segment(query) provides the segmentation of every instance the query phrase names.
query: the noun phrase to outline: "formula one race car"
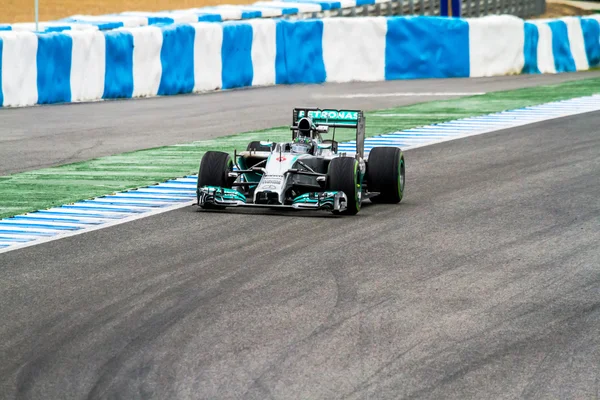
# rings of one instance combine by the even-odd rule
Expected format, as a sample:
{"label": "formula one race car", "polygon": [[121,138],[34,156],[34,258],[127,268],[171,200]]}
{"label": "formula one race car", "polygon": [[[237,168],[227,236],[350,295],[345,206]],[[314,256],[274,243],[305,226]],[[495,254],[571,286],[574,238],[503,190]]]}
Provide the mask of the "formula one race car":
{"label": "formula one race car", "polygon": [[[246,207],[286,208],[298,210],[328,210],[337,214],[356,215],[360,209],[362,201],[369,198],[373,203],[399,203],[403,196],[405,177],[405,165],[403,153],[399,147],[375,147],[370,152],[368,160],[364,160],[365,120],[364,112],[355,110],[323,110],[315,108],[295,108],[293,112],[292,141],[287,143],[251,142],[245,151],[238,154],[234,151],[234,160],[227,152],[209,151],[201,158],[197,188],[198,205],[203,208]],[[335,140],[335,128],[356,129],[356,154],[338,153],[338,144]],[[322,134],[328,134],[330,129],[334,130],[332,140],[323,140]]]}

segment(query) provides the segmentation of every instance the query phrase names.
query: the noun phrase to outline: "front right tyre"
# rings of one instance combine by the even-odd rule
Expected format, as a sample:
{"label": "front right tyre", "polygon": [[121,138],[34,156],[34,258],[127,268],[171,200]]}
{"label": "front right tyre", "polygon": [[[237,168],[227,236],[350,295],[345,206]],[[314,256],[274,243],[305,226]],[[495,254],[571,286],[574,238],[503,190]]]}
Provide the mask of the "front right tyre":
{"label": "front right tyre", "polygon": [[360,171],[358,162],[356,159],[348,157],[341,157],[332,159],[329,165],[327,175],[327,191],[340,191],[344,192],[348,200],[346,210],[339,213],[346,215],[355,215],[360,211],[361,205],[361,192]]}
{"label": "front right tyre", "polygon": [[367,169],[367,187],[370,192],[377,192],[380,194],[370,199],[374,203],[380,203],[395,204],[400,202],[403,197],[405,182],[405,163],[403,154],[400,148],[394,147],[376,147],[371,150],[368,158]]}

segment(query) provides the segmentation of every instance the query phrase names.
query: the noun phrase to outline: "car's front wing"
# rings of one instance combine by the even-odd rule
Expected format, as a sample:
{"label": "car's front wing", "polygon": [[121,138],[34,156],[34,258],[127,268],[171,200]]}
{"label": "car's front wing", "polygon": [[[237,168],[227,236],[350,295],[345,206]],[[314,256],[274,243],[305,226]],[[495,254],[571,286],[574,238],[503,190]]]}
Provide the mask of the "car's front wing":
{"label": "car's front wing", "polygon": [[272,208],[282,208],[298,210],[319,210],[344,211],[347,206],[347,197],[344,192],[338,191],[314,192],[303,194],[295,198],[291,205],[269,204],[256,204],[247,200],[246,196],[234,189],[211,186],[203,186],[197,190],[198,205],[203,207],[212,205],[222,207],[249,207]]}

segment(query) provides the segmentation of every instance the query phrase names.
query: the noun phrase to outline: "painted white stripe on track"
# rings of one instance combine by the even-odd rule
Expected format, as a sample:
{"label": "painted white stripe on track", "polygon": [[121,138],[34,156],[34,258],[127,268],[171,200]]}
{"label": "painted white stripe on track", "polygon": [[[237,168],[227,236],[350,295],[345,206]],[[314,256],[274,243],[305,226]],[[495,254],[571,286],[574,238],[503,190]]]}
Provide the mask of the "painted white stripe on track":
{"label": "painted white stripe on track", "polygon": [[368,98],[391,97],[429,97],[452,96],[477,96],[487,94],[483,92],[395,92],[391,93],[367,93],[347,94],[315,95],[311,97],[316,98],[326,99],[333,98],[344,98],[348,99],[357,98]]}

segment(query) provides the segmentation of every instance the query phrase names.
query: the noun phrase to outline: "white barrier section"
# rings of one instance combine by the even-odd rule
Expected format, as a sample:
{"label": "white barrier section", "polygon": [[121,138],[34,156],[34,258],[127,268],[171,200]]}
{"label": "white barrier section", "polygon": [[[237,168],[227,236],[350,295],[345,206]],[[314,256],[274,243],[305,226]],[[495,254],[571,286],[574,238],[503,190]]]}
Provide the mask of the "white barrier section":
{"label": "white barrier section", "polygon": [[322,9],[320,5],[315,3],[316,4],[308,3],[301,3],[282,1],[260,1],[253,4],[259,6],[269,6],[285,8],[297,8],[299,13],[320,12]]}
{"label": "white barrier section", "polygon": [[485,18],[467,19],[469,26],[470,70],[470,77],[484,77],[500,75],[521,74],[525,61],[523,50],[525,38],[524,33],[524,20],[511,16],[490,16]]}
{"label": "white barrier section", "polygon": [[588,70],[589,66],[586,53],[584,39],[580,19],[575,17],[567,17],[562,19],[567,25],[569,43],[571,51],[577,71]]}
{"label": "white barrier section", "polygon": [[214,6],[210,7],[206,7],[202,8],[194,9],[194,11],[199,12],[207,12],[212,13],[219,14],[223,20],[238,20],[242,19],[243,10],[239,8],[235,7],[225,6]]}
{"label": "white barrier section", "polygon": [[38,40],[36,34],[27,31],[9,32],[0,32],[0,38],[3,42],[1,65],[0,71],[2,74],[2,88],[4,101],[3,106],[24,106],[36,104],[38,99],[37,74],[37,58]]}
{"label": "white barrier section", "polygon": [[70,17],[71,20],[75,20],[79,22],[100,23],[112,22],[117,23],[122,23],[122,27],[133,27],[144,26],[148,25],[148,18],[143,17],[139,16],[127,16],[105,15],[101,16],[85,15],[77,15]]}
{"label": "white barrier section", "polygon": [[[283,14],[282,13],[281,9],[270,7],[263,7],[251,5],[244,7],[245,10],[252,11],[260,11],[261,13],[261,17],[264,18],[279,17]],[[236,7],[234,6],[229,6],[232,7]]]}
{"label": "white barrier section", "polygon": [[[340,2],[341,8],[349,8],[356,7],[356,0],[341,0]],[[376,3],[378,3],[377,0]]]}
{"label": "white barrier section", "polygon": [[105,70],[105,58],[106,46],[104,34],[98,31],[69,31],[64,32],[72,37],[71,88],[71,101],[75,102],[96,100],[102,98],[104,90]]}
{"label": "white barrier section", "polygon": [[155,96],[158,92],[161,80],[162,74],[161,52],[163,40],[163,34],[159,27],[152,27],[124,29],[132,34],[134,46],[133,53],[133,97],[144,97]]}
{"label": "white barrier section", "polygon": [[[38,28],[41,32],[47,29],[58,28],[63,28],[67,27],[71,30],[98,30],[98,27],[94,25],[90,25],[74,23],[64,22],[41,22],[38,24]],[[16,23],[11,25],[13,31],[18,31],[22,30],[31,31],[35,31],[36,26],[35,23]]]}
{"label": "white barrier section", "polygon": [[276,73],[275,69],[276,51],[276,22],[273,20],[252,20],[248,22],[252,27],[253,31],[253,39],[251,53],[253,69],[253,77],[252,86],[274,85]]}
{"label": "white barrier section", "polygon": [[537,56],[538,54],[538,68],[541,73],[548,73],[555,74],[556,70],[552,44],[552,32],[549,26],[545,23],[538,23],[533,21],[537,27],[539,34]]}
{"label": "white barrier section", "polygon": [[387,22],[386,17],[370,17],[362,19],[330,18],[323,20],[323,37],[322,42],[324,63],[328,82],[375,81],[385,81],[385,61]]}
{"label": "white barrier section", "polygon": [[194,72],[195,82],[194,91],[199,92],[203,91],[216,90],[222,88],[222,64],[221,51],[223,39],[223,29],[221,24],[205,23],[198,23],[193,25],[196,32],[194,46]]}

